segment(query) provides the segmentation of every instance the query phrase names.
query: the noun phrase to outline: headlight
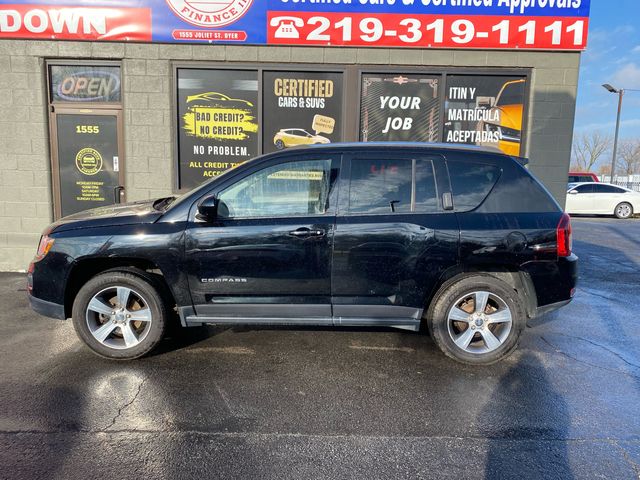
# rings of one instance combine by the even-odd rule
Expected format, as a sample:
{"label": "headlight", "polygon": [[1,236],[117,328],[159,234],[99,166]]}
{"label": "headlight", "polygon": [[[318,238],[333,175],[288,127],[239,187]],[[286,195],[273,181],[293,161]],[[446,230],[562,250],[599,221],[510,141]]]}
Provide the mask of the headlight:
{"label": "headlight", "polygon": [[521,136],[521,131],[493,124],[487,123],[485,125],[485,130],[489,132],[498,132],[501,140],[519,143]]}
{"label": "headlight", "polygon": [[43,235],[40,240],[37,251],[34,261],[35,262],[42,260],[48,253],[52,247],[56,239],[50,237],[47,235]]}

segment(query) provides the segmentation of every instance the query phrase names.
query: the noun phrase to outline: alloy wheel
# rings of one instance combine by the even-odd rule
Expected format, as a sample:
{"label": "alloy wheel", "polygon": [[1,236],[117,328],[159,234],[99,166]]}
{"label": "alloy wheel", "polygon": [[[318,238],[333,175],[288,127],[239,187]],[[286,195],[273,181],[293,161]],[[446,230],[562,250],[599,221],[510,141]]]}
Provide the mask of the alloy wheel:
{"label": "alloy wheel", "polygon": [[86,321],[90,332],[95,339],[107,347],[117,349],[128,349],[136,346],[142,342],[149,332],[152,321],[152,314],[149,304],[140,293],[128,287],[122,286],[114,286],[101,290],[92,297],[86,309]]}
{"label": "alloy wheel", "polygon": [[485,291],[475,291],[460,298],[452,305],[447,316],[447,326],[450,337],[459,348],[468,353],[477,354],[483,354],[491,352],[500,347],[507,339],[511,331],[513,322],[511,310],[505,301],[496,294]]}

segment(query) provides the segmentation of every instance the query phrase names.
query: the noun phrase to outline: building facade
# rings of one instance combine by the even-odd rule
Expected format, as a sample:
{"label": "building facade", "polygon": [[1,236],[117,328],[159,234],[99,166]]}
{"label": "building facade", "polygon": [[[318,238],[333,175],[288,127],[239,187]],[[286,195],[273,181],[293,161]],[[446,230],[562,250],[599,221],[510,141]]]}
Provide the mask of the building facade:
{"label": "building facade", "polygon": [[495,146],[512,155],[528,157],[530,169],[563,204],[570,159],[581,49],[544,50],[460,48],[332,46],[137,43],[129,41],[62,41],[31,38],[0,40],[0,270],[21,270],[30,262],[43,229],[56,218],[94,206],[173,195],[186,190],[255,155],[306,143],[389,140],[447,141]]}

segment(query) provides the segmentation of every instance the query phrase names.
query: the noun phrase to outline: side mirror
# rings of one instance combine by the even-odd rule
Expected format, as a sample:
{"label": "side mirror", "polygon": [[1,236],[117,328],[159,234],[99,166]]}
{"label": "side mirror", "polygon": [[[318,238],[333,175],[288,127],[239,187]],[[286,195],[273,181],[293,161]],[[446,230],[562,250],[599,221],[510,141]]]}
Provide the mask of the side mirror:
{"label": "side mirror", "polygon": [[568,192],[571,195],[577,195],[578,193],[578,191],[576,190],[572,190]]}
{"label": "side mirror", "polygon": [[197,205],[198,215],[203,219],[209,221],[215,220],[217,213],[219,202],[218,198],[214,195],[205,198]]}

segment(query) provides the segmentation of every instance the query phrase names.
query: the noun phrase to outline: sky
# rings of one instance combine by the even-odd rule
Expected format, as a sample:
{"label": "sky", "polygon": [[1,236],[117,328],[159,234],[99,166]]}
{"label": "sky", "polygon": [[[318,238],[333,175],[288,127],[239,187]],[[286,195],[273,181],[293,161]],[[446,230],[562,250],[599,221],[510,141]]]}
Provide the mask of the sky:
{"label": "sky", "polygon": [[[617,88],[640,90],[640,16],[640,0],[591,0],[590,24],[587,50],[582,54],[578,91],[575,129],[576,133],[593,130],[598,130],[613,136],[615,129],[618,96],[607,91],[600,85],[608,83]],[[640,92],[627,91],[624,96],[620,132],[620,138],[640,138]]]}

